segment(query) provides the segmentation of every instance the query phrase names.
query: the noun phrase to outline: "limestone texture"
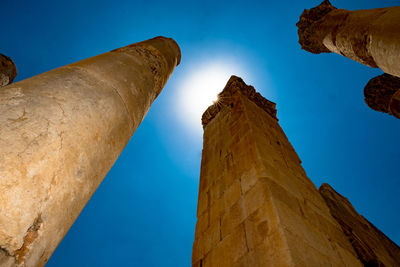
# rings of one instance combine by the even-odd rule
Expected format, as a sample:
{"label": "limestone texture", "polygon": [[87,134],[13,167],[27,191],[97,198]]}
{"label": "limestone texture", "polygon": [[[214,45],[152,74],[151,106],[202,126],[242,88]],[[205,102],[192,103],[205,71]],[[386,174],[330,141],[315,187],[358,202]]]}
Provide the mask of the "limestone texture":
{"label": "limestone texture", "polygon": [[10,57],[0,54],[0,87],[5,86],[13,82],[13,81],[17,75],[17,69],[15,64]]}
{"label": "limestone texture", "polygon": [[319,190],[322,196],[325,200],[330,210],[332,215],[338,222],[341,226],[346,236],[349,240],[354,248],[364,266],[400,266],[400,248],[393,242],[389,238],[355,210],[351,203],[344,197],[338,193],[328,184],[322,184]]}
{"label": "limestone texture", "polygon": [[386,73],[400,77],[400,6],[393,7],[351,11],[343,9],[338,9],[332,6],[328,0],[325,0],[318,6],[309,10],[304,10],[297,24],[298,28],[299,42],[302,48],[312,53],[334,52],[371,67],[379,67]]}
{"label": "limestone texture", "polygon": [[57,246],[114,163],[143,119],[151,105],[162,89],[180,60],[180,48],[173,39],[162,37],[157,37],[74,63],[1,88],[0,95],[0,266],[44,266]]}
{"label": "limestone texture", "polygon": [[278,123],[276,116],[275,104],[265,99],[250,86],[246,85],[240,78],[233,75],[220,95],[220,99],[203,114],[204,131],[195,238],[193,246],[192,267],[222,267],[309,266],[363,266],[350,242],[346,237],[337,221],[333,218],[327,205],[315,186],[307,176],[296,153]]}
{"label": "limestone texture", "polygon": [[400,119],[400,100],[396,94],[397,91],[400,91],[400,78],[398,77],[387,74],[382,74],[370,80],[365,87],[364,90],[365,101],[370,108],[378,111],[390,114]]}

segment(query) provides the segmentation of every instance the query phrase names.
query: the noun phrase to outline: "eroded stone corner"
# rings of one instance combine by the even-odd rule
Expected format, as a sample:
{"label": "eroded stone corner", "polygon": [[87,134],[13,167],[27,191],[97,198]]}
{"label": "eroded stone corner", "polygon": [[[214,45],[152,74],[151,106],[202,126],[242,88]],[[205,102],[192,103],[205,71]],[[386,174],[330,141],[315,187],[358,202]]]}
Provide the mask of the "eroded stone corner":
{"label": "eroded stone corner", "polygon": [[30,246],[36,239],[39,235],[39,231],[41,227],[43,222],[40,213],[36,219],[35,219],[33,223],[28,229],[24,237],[22,246],[18,249],[12,252],[11,252],[4,247],[0,246],[0,266],[25,266],[25,256],[29,253],[31,246]]}
{"label": "eroded stone corner", "polygon": [[24,262],[25,260],[25,256],[29,253],[30,249],[30,245],[35,241],[39,234],[38,232],[43,222],[40,213],[32,225],[28,228],[27,232],[24,238],[24,241],[22,247],[14,252],[17,263],[20,264]]}

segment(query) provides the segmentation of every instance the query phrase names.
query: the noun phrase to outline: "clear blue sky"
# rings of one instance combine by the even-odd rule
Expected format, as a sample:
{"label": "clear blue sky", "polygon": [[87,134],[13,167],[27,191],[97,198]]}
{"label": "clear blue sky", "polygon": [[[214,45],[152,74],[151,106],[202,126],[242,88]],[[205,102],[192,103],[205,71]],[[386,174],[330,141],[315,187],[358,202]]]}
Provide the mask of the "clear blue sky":
{"label": "clear blue sky", "polygon": [[[396,242],[400,243],[399,181],[400,143],[400,121],[388,115],[370,110],[363,101],[363,88],[369,79],[380,74],[380,70],[367,67],[335,54],[314,55],[299,49],[296,24],[303,9],[316,6],[321,1],[143,1],[116,0],[76,1],[66,0],[30,1],[6,0],[1,3],[1,33],[0,52],[13,58],[19,70],[18,81],[51,69],[132,43],[160,35],[174,38],[181,45],[182,61],[141,125],[122,154],[49,261],[48,266],[189,266],[194,235],[202,140],[200,130],[192,131],[185,126],[176,110],[182,82],[201,63],[211,61],[217,57],[232,57],[242,69],[244,78],[267,98],[277,103],[278,115],[282,127],[302,160],[308,175],[318,187],[323,181],[331,184],[337,191],[349,198],[358,211]],[[336,7],[351,9],[363,9],[399,5],[398,0],[332,0]]]}

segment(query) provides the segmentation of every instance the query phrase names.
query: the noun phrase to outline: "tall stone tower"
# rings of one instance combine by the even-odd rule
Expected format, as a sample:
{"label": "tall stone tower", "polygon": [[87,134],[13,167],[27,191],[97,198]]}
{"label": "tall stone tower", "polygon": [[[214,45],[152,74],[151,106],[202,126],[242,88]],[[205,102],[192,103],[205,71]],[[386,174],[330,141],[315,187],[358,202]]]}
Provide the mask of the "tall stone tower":
{"label": "tall stone tower", "polygon": [[246,85],[240,78],[232,76],[219,97],[219,102],[207,109],[203,116],[204,135],[196,229],[193,249],[192,262],[194,267],[229,266],[362,266],[355,252],[336,221],[331,215],[328,207],[316,188],[304,171],[299,158],[278,123],[276,116],[275,104],[265,99],[250,86]]}
{"label": "tall stone tower", "polygon": [[1,88],[0,95],[0,266],[43,266],[66,233],[114,163],[143,119],[152,103],[161,91],[180,59],[180,49],[174,40],[163,37],[153,39],[120,48],[107,53],[59,68]]}
{"label": "tall stone tower", "polygon": [[[371,234],[364,233],[367,223],[359,219],[361,216],[352,211],[344,214],[343,211],[352,209],[337,193],[325,186],[321,195],[304,171],[299,158],[278,123],[276,116],[275,104],[265,99],[250,86],[246,85],[240,78],[232,76],[219,96],[218,102],[208,108],[202,118],[204,133],[196,227],[192,258],[192,267],[219,267],[246,266],[250,267],[281,266],[364,266],[360,260],[361,256],[369,262],[379,262],[377,255],[389,258],[388,263],[397,262],[386,255],[396,255],[398,264],[400,261],[400,251],[397,246],[379,232]],[[384,238],[390,246],[389,253],[385,247],[376,249]],[[362,241],[351,241],[360,235]]]}

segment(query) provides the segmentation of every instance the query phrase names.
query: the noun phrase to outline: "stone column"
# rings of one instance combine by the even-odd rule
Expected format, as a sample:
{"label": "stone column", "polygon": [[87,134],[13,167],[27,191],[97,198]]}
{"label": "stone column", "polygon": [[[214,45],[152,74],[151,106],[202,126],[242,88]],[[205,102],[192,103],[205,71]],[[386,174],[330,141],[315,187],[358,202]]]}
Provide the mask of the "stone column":
{"label": "stone column", "polygon": [[337,9],[331,5],[329,1],[325,0],[318,6],[309,10],[304,10],[297,25],[298,26],[299,42],[302,48],[312,53],[334,52],[371,67],[379,67],[386,73],[400,77],[400,6],[396,7],[381,8],[366,10],[351,11],[343,9]]}
{"label": "stone column", "polygon": [[219,96],[219,101],[205,112],[202,119],[204,128],[204,133],[196,227],[191,266],[198,267],[216,266],[220,267],[311,266],[362,266],[356,253],[337,222],[332,216],[328,207],[316,188],[304,171],[299,158],[278,123],[276,116],[275,104],[265,99],[250,86],[246,85],[240,78],[232,76],[225,88]]}
{"label": "stone column", "polygon": [[17,69],[15,64],[12,60],[12,59],[2,54],[0,54],[0,87],[5,86],[13,82],[13,81],[17,75]]}
{"label": "stone column", "polygon": [[370,108],[382,112],[387,113],[396,117],[396,118],[400,118],[400,78],[398,77],[387,74],[382,74],[370,80],[365,87],[364,90],[365,101]]}
{"label": "stone column", "polygon": [[43,266],[57,246],[114,163],[143,119],[151,105],[160,92],[180,60],[180,49],[174,40],[163,37],[159,37],[127,46],[50,71],[5,87],[0,89],[0,266]]}

